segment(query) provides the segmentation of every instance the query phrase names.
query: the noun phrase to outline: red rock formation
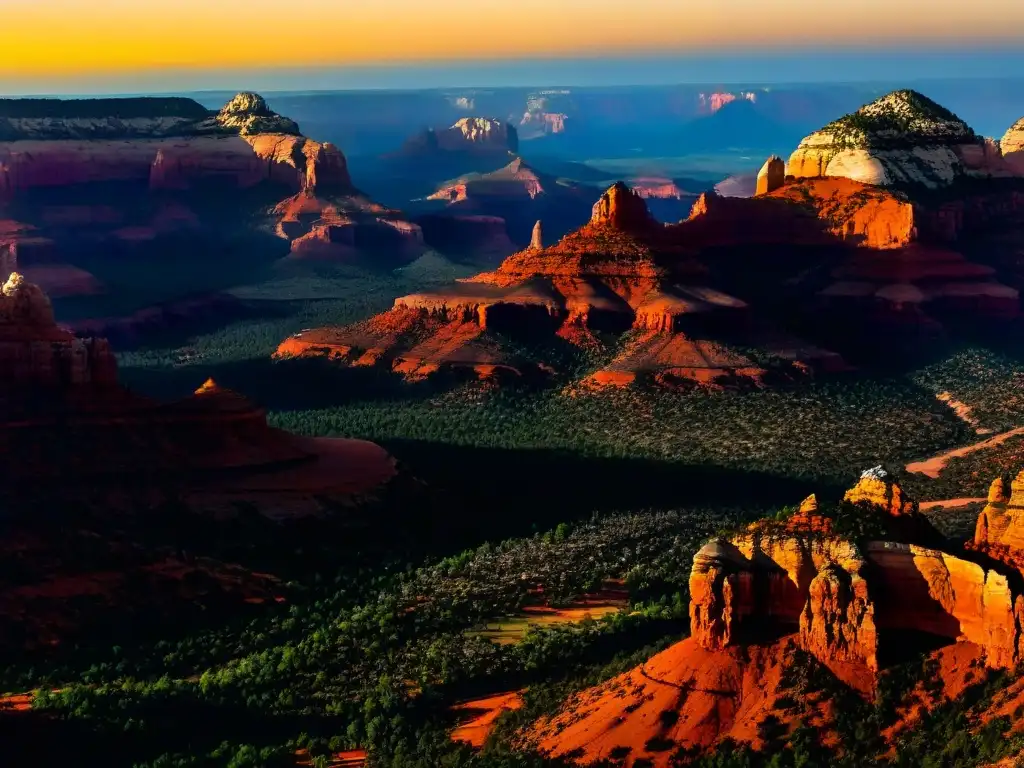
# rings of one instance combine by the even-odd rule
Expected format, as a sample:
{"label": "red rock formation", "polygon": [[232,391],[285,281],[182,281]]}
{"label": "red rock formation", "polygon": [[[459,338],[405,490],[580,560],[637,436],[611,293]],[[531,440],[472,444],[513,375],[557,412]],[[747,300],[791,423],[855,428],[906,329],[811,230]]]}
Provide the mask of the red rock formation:
{"label": "red rock formation", "polygon": [[868,583],[857,571],[849,572],[839,564],[831,563],[824,566],[814,577],[809,585],[807,602],[800,617],[800,640],[803,647],[818,658],[839,662],[862,663],[873,669],[877,668],[878,637],[874,616],[875,608],[868,591]]}
{"label": "red rock formation", "polygon": [[[521,735],[524,744],[551,756],[575,760],[582,765],[612,759],[626,766],[643,765],[655,768],[668,768],[675,749],[708,748],[726,738],[762,746],[758,725],[776,709],[775,701],[783,696],[782,676],[793,646],[788,638],[771,643],[715,651],[707,650],[689,638],[666,649],[634,669],[572,696],[555,714],[541,718]],[[677,715],[667,720],[666,713]]]}
{"label": "red rock formation", "polygon": [[521,140],[534,139],[544,136],[564,133],[566,129],[566,124],[569,119],[568,114],[533,110],[527,110],[519,122],[518,132]]}
{"label": "red rock formation", "polygon": [[845,493],[844,500],[854,504],[864,504],[884,510],[886,514],[896,517],[913,514],[913,504],[905,496],[900,486],[890,478],[881,466],[864,471],[856,485]]}
{"label": "red rock formation", "polygon": [[617,182],[604,193],[594,206],[591,221],[592,225],[600,226],[604,225],[622,231],[641,231],[651,228],[653,221],[642,198],[623,182]]}
{"label": "red rock formation", "polygon": [[987,503],[980,514],[977,521],[973,543],[973,548],[1007,564],[1024,573],[1024,472],[1020,472],[1010,484],[1002,477],[996,478],[990,486]]}
{"label": "red rock formation", "polygon": [[106,342],[101,339],[80,339],[57,326],[49,299],[36,285],[29,283],[18,273],[12,273],[0,291],[0,388],[28,393],[40,389],[49,390],[89,385],[110,386],[116,384],[116,361]]}
{"label": "red rock formation", "polygon": [[[887,630],[913,630],[976,644],[983,649],[989,667],[1013,667],[1024,652],[1021,620],[1024,616],[1024,597],[1005,575],[972,562],[914,543],[887,541],[856,542],[834,534],[830,524],[822,525],[817,505],[805,502],[800,511],[785,522],[765,521],[728,540],[714,539],[695,556],[690,578],[692,634],[698,643],[711,650],[748,640],[752,632],[773,625],[785,632],[798,623],[801,646],[827,664],[854,662],[875,670]],[[872,469],[848,494],[845,501],[863,506],[863,514],[875,514],[892,535],[910,534],[910,540],[938,541],[940,537],[914,509],[897,486]],[[993,495],[1004,499],[1001,487]],[[916,527],[904,524],[916,519]]]}
{"label": "red rock formation", "polygon": [[[104,339],[79,339],[56,325],[49,300],[41,290],[14,273],[0,291],[0,451],[6,459],[0,465],[0,480],[12,496],[25,492],[37,499],[43,492],[74,492],[84,483],[91,493],[133,485],[165,489],[168,483],[190,485],[201,472],[208,493],[211,474],[230,469],[236,474],[218,489],[243,495],[257,483],[264,499],[269,492],[358,494],[368,492],[394,475],[393,463],[379,447],[375,459],[361,447],[350,452],[345,445],[320,445],[268,427],[265,412],[245,398],[208,380],[189,398],[163,405],[134,395],[117,384],[115,359]],[[351,468],[337,457],[352,455]],[[257,481],[245,479],[256,469],[260,472]]]}
{"label": "red rock formation", "polygon": [[[26,269],[56,262],[75,261],[75,243],[108,239],[118,245],[141,246],[187,229],[192,237],[202,238],[205,225],[226,233],[253,224],[296,243],[293,252],[300,256],[349,256],[348,239],[354,240],[354,251],[383,251],[412,259],[421,253],[419,228],[361,195],[352,184],[345,157],[337,147],[301,136],[295,123],[272,112],[257,94],[239,94],[216,115],[189,101],[199,117],[155,118],[127,123],[74,117],[77,102],[68,102],[69,117],[44,122],[17,120],[14,140],[0,142],[0,175],[7,198],[33,194],[23,207],[35,228],[25,227],[13,233],[0,226],[0,252],[18,249],[18,268]],[[45,242],[54,250],[50,229],[59,235],[61,254],[43,253],[36,243]],[[213,196],[228,204],[236,199],[231,190],[249,190],[237,199],[242,211],[211,204]],[[47,204],[47,190],[62,188],[60,206]],[[110,204],[94,205],[94,184],[103,184],[102,195]],[[62,202],[79,196],[83,204]],[[80,279],[74,290],[85,290]]]}
{"label": "red rock formation", "polygon": [[755,195],[763,195],[768,194],[782,187],[785,183],[785,162],[776,155],[772,155],[765,163],[757,174]]}
{"label": "red rock formation", "polygon": [[543,249],[543,239],[542,224],[540,220],[538,220],[535,225],[531,237],[530,250],[538,251]]}
{"label": "red rock formation", "polygon": [[[396,300],[396,311],[419,310],[424,318],[475,324],[481,330],[555,332],[574,343],[592,346],[596,341],[593,330],[623,331],[631,326],[641,332],[633,336],[608,368],[595,373],[588,383],[624,385],[643,375],[668,386],[761,381],[767,373],[763,367],[713,338],[698,326],[701,318],[742,327],[747,304],[701,283],[708,270],[693,257],[688,239],[677,236],[685,227],[664,227],[650,216],[643,200],[621,182],[610,188],[595,205],[592,222],[547,248],[530,248],[510,256],[494,272],[484,273],[451,288],[415,294]],[[804,376],[800,364],[828,367],[836,356],[784,336],[759,329],[751,342],[782,362],[778,370]],[[363,329],[354,327],[351,344],[344,341],[345,331],[333,331],[331,349],[379,349],[399,344],[385,356],[397,370],[410,352],[388,333],[368,340]],[[466,365],[466,347],[444,342],[429,346],[438,367],[448,361]],[[306,353],[309,347],[289,339],[279,347],[278,354]],[[451,338],[468,341],[465,328]],[[681,325],[692,321],[695,326],[681,333]],[[494,365],[493,354],[487,354],[486,365]]]}
{"label": "red rock formation", "polygon": [[527,198],[532,200],[549,192],[546,182],[533,168],[517,157],[506,166],[490,173],[470,176],[458,179],[437,189],[427,199],[456,203],[478,198],[500,197],[512,200]]}
{"label": "red rock formation", "polygon": [[479,155],[484,154],[505,154],[518,151],[518,134],[516,128],[501,120],[479,117],[464,117],[455,122],[451,127],[440,129],[431,129],[415,136],[405,143],[400,154],[405,155],[426,155],[439,152]]}

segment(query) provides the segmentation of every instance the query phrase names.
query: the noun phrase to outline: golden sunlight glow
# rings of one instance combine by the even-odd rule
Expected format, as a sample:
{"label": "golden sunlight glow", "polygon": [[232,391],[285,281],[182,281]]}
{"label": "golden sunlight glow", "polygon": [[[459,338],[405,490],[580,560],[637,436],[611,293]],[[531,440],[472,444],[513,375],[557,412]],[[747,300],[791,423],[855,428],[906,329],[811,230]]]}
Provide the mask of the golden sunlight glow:
{"label": "golden sunlight glow", "polygon": [[5,31],[3,74],[21,76],[202,67],[289,66],[522,57],[671,50],[680,52],[740,47],[871,45],[902,41],[1018,42],[1024,26],[1024,3],[1019,0],[761,0],[516,0],[301,0],[297,3],[263,0],[0,0],[0,13]]}

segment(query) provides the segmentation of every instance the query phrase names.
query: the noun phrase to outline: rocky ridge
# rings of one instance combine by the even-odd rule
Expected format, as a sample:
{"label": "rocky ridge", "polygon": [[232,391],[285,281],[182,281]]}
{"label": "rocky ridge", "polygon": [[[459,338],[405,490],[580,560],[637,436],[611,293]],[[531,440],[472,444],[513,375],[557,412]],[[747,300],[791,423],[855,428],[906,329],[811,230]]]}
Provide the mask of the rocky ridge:
{"label": "rocky ridge", "polygon": [[[13,413],[18,409],[15,399],[34,396],[37,392],[92,387],[113,387],[116,383],[116,360],[105,340],[76,338],[72,333],[57,326],[50,300],[39,287],[26,281],[20,273],[11,272],[0,290],[0,389],[8,390],[7,409]],[[12,394],[15,390],[19,394],[16,398]]]}
{"label": "rocky ridge", "polygon": [[[144,245],[150,252],[160,239],[184,233],[201,240],[206,229],[220,234],[257,227],[297,247],[299,254],[335,257],[384,246],[418,255],[422,237],[417,227],[397,213],[371,202],[354,187],[344,154],[334,145],[303,137],[296,122],[273,112],[258,94],[240,93],[215,113],[188,99],[36,100],[0,100],[0,121],[8,121],[0,140],[0,204],[17,205],[19,220],[0,225],[0,252],[12,254],[17,268],[30,271],[44,265],[73,268],[75,243],[105,239],[120,248]],[[212,203],[229,191],[239,194],[237,208]],[[310,243],[343,243],[347,248],[309,248]]]}

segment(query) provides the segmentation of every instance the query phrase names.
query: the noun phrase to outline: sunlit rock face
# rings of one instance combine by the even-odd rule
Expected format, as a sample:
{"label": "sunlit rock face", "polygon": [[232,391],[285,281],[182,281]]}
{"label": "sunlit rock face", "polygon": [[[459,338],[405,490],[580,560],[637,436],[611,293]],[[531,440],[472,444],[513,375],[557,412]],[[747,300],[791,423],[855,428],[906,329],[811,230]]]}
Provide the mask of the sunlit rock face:
{"label": "sunlit rock face", "polygon": [[785,184],[785,163],[780,157],[772,155],[765,163],[757,174],[756,181],[755,195],[763,195],[771,193]]}
{"label": "sunlit rock face", "polygon": [[1010,127],[1000,140],[999,146],[1003,159],[1012,173],[1018,176],[1024,176],[1024,118],[1021,118]]}
{"label": "sunlit rock face", "polygon": [[[825,663],[857,663],[876,670],[887,630],[911,630],[976,644],[984,650],[989,667],[1011,668],[1020,660],[1024,645],[1021,629],[1024,606],[1020,585],[1003,573],[922,544],[942,542],[942,538],[916,510],[897,483],[880,468],[867,471],[845,497],[848,527],[860,514],[873,531],[899,535],[899,540],[858,540],[835,530],[835,520],[818,512],[816,502],[806,501],[797,513],[783,522],[761,521],[729,539],[713,539],[695,555],[690,578],[692,636],[707,650],[748,642],[767,626],[798,629],[801,646]],[[978,538],[1009,529],[1000,523],[1011,498],[1002,485],[993,488],[990,504],[980,520]]]}
{"label": "sunlit rock face", "polygon": [[902,90],[893,92],[830,124],[805,138],[789,158],[785,174],[798,178],[843,177],[873,185],[917,186],[935,189],[948,186],[963,177],[1002,175],[1004,171],[997,148],[980,137],[963,121],[952,113],[916,91]]}
{"label": "sunlit rock face", "polygon": [[518,152],[519,140],[516,128],[503,120],[481,117],[463,117],[449,127],[425,130],[407,141],[402,150],[402,154],[426,156],[435,153],[463,153],[475,155],[499,155]]}

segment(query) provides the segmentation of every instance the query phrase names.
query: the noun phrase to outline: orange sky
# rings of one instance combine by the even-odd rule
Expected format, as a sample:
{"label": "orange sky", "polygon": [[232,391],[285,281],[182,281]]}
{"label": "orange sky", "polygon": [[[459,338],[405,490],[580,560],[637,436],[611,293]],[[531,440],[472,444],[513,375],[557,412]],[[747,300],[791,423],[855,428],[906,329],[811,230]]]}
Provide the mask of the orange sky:
{"label": "orange sky", "polygon": [[1024,0],[683,0],[302,0],[292,3],[281,0],[0,0],[0,18],[6,33],[0,75],[19,77],[135,72],[163,67],[240,67],[399,62],[426,59],[469,59],[636,52],[652,49],[690,51],[712,47],[858,45],[884,44],[907,39],[924,43],[940,40],[1024,42]]}

